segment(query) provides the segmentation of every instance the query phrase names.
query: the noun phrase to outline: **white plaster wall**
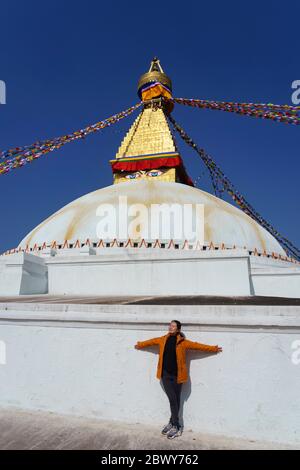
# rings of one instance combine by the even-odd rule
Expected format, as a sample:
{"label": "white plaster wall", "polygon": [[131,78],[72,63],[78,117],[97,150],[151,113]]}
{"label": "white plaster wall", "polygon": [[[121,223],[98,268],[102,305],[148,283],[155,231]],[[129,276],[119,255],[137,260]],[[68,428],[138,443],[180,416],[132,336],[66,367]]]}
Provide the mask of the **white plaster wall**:
{"label": "white plaster wall", "polygon": [[266,270],[258,272],[254,271],[251,275],[252,282],[255,295],[281,296],[285,297],[296,298],[300,298],[300,268],[294,268],[296,269],[291,268],[287,270],[285,267],[281,269],[273,270]]}
{"label": "white plaster wall", "polygon": [[0,295],[11,296],[22,294],[42,294],[48,292],[55,295],[65,294],[84,295],[190,295],[194,294],[235,296],[252,295],[277,296],[300,298],[300,268],[293,263],[254,256],[249,256],[247,250],[237,249],[198,251],[200,250],[189,250],[141,248],[91,248],[87,246],[77,249],[62,249],[57,252],[48,250],[34,255],[30,253],[15,253],[0,258]]}
{"label": "white plaster wall", "polygon": [[40,294],[47,293],[48,287],[47,268],[42,258],[28,253],[22,252],[3,256],[0,265],[0,295],[7,296],[11,296],[25,294]]}
{"label": "white plaster wall", "polygon": [[168,322],[175,318],[182,321],[187,338],[209,344],[220,344],[223,348],[223,354],[209,355],[196,351],[187,352],[191,380],[182,386],[184,428],[227,436],[296,444],[300,444],[300,366],[292,363],[293,341],[300,340],[300,307],[212,306],[103,306],[2,304],[0,310],[0,339],[6,343],[7,364],[0,366],[0,378],[1,384],[0,405],[45,410],[124,421],[157,424],[159,430],[167,421],[170,413],[168,400],[156,375],[158,353],[155,347],[139,350],[133,349],[136,341],[166,334]]}
{"label": "white plaster wall", "polygon": [[162,250],[148,249],[119,249],[114,250],[111,248],[99,255],[62,257],[58,256],[47,259],[49,279],[49,294],[110,295],[189,295],[197,294],[218,295],[250,295],[249,268],[249,257],[245,254],[245,250],[227,250],[231,252],[212,252],[208,253],[180,250],[169,250],[166,254]]}
{"label": "white plaster wall", "polygon": [[4,276],[5,264],[4,257],[1,257],[0,260],[0,287],[3,284],[4,280]]}

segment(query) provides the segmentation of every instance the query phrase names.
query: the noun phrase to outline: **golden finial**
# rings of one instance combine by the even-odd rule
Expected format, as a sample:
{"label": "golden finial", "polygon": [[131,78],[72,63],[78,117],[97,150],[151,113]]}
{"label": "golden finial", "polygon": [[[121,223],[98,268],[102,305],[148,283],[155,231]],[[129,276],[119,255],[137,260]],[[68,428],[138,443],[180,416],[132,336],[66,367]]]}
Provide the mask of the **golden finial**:
{"label": "golden finial", "polygon": [[[149,71],[141,76],[138,83],[138,92],[139,96],[143,101],[161,96],[168,98],[172,98],[172,84],[171,80],[164,72],[158,58],[154,57],[150,65]],[[155,87],[156,84],[159,85]]]}

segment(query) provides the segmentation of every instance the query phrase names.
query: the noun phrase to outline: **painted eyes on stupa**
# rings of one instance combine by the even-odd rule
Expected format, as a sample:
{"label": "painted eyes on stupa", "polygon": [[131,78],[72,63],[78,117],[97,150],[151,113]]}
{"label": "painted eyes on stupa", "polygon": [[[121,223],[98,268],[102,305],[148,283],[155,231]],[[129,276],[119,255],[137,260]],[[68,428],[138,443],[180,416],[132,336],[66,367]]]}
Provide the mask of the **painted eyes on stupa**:
{"label": "painted eyes on stupa", "polygon": [[156,176],[160,176],[163,172],[159,170],[151,170],[147,172],[147,176],[152,176],[152,177]]}
{"label": "painted eyes on stupa", "polygon": [[133,179],[137,178],[137,175],[135,174],[129,174],[124,177],[128,179]]}
{"label": "painted eyes on stupa", "polygon": [[129,174],[125,176],[128,179],[135,179],[143,176],[147,176],[154,177],[159,176],[164,172],[160,170],[149,170],[148,172],[146,171],[141,171]]}

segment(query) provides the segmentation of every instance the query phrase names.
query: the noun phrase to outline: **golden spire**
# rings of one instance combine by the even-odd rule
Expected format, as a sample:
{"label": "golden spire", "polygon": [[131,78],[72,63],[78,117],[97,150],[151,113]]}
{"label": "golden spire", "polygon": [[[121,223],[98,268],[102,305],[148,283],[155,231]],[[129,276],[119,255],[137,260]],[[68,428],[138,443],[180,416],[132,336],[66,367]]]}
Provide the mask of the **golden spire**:
{"label": "golden spire", "polygon": [[167,119],[162,108],[158,107],[146,107],[138,116],[125,136],[119,148],[115,158],[118,159],[132,157],[140,157],[148,155],[155,155],[173,152],[177,152],[175,141],[168,124]]}
{"label": "golden spire", "polygon": [[169,100],[172,96],[172,84],[170,79],[164,72],[158,59],[154,58],[151,63],[149,71],[141,76],[138,86],[138,92],[144,104],[142,111],[136,119],[122,141],[114,160],[110,161],[114,176],[114,183],[126,182],[138,178],[156,179],[164,181],[192,184],[186,173],[173,136],[168,123],[167,115],[172,109],[173,103]]}

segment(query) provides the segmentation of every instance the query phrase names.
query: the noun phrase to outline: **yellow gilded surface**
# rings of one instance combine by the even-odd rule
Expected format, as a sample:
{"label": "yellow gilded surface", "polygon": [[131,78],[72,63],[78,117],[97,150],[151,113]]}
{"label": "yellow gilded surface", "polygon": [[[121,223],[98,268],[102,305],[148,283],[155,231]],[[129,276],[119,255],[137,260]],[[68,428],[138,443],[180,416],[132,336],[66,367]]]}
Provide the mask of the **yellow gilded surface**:
{"label": "yellow gilded surface", "polygon": [[162,109],[158,108],[145,108],[136,119],[127,133],[119,148],[115,158],[118,159],[129,157],[158,154],[162,153],[175,152],[177,151],[176,145],[172,135],[165,115]]}

